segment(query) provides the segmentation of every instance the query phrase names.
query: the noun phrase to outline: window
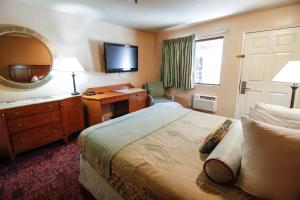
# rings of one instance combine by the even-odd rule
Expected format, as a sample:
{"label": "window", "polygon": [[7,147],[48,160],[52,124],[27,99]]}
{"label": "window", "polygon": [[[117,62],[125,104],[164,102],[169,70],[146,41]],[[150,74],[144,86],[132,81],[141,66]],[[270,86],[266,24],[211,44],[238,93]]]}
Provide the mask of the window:
{"label": "window", "polygon": [[201,40],[197,40],[196,43],[194,74],[194,79],[195,83],[206,84],[210,84],[219,85],[220,83],[221,63],[222,63],[223,41],[224,37],[216,37],[218,38],[213,38]]}

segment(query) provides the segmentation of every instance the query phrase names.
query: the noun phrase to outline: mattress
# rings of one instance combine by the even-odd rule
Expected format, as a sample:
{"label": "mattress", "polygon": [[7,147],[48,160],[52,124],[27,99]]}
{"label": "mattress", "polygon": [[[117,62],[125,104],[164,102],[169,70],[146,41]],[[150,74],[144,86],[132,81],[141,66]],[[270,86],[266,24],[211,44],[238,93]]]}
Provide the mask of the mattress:
{"label": "mattress", "polygon": [[[114,194],[111,192],[105,195],[100,188],[107,188],[103,184],[99,184],[99,182],[108,184],[118,195],[125,199],[187,199],[191,200],[196,199],[214,200],[229,199],[248,199],[255,199],[233,186],[220,186],[210,181],[203,172],[203,166],[205,157],[199,155],[199,147],[207,135],[214,129],[227,119],[226,118],[194,111],[191,112],[159,129],[134,142],[127,145],[113,157],[111,164],[111,176],[104,179],[100,174],[99,170],[94,167],[83,157],[81,163],[81,177],[83,173],[86,175],[86,171],[92,171],[91,175],[86,179],[93,179],[94,184],[87,184],[81,179],[81,183],[93,194],[95,198],[99,199],[100,193],[110,199],[109,194]],[[107,193],[108,189],[103,189]],[[99,188],[97,191],[94,187]]]}

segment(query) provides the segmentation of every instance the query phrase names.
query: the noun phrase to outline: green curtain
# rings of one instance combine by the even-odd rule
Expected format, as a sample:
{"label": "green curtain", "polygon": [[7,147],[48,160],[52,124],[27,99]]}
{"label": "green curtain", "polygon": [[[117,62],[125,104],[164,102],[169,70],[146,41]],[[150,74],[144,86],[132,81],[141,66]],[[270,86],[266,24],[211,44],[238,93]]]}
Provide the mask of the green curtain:
{"label": "green curtain", "polygon": [[164,84],[164,87],[171,87],[182,88],[186,90],[190,90],[190,89],[194,88],[193,69],[194,58],[195,48],[195,35],[190,35],[190,36],[166,40],[163,42],[162,55],[161,78]]}

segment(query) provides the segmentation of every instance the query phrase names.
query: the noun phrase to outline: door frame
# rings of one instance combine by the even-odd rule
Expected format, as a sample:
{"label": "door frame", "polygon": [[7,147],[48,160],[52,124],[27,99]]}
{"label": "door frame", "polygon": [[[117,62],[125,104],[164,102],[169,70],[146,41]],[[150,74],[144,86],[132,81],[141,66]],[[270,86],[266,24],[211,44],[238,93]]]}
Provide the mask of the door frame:
{"label": "door frame", "polygon": [[[277,30],[291,28],[295,28],[300,27],[300,24],[296,24],[294,25],[289,25],[277,27],[268,27],[260,29],[261,30],[245,31],[243,32],[242,43],[242,47],[240,55],[245,55],[244,54],[245,40],[246,34],[253,33],[257,33],[261,32]],[[241,83],[240,85],[241,81],[243,68],[243,63],[244,59],[242,58],[240,58],[239,73],[238,71],[239,77],[237,82],[238,86],[236,91],[235,106],[235,111],[234,118],[237,118],[238,114],[239,100],[240,89]],[[295,101],[297,104],[298,100],[298,96],[300,95],[296,95]],[[237,59],[238,57],[239,55],[237,55]]]}

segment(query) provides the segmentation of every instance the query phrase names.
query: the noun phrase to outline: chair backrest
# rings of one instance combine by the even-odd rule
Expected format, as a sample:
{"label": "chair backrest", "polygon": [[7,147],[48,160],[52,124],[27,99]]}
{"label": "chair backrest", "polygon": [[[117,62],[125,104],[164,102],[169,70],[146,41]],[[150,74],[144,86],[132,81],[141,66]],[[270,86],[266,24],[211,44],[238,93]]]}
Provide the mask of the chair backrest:
{"label": "chair backrest", "polygon": [[160,80],[159,82],[147,83],[145,85],[146,90],[148,91],[151,96],[155,98],[156,97],[163,97],[164,95],[164,89],[163,84]]}

